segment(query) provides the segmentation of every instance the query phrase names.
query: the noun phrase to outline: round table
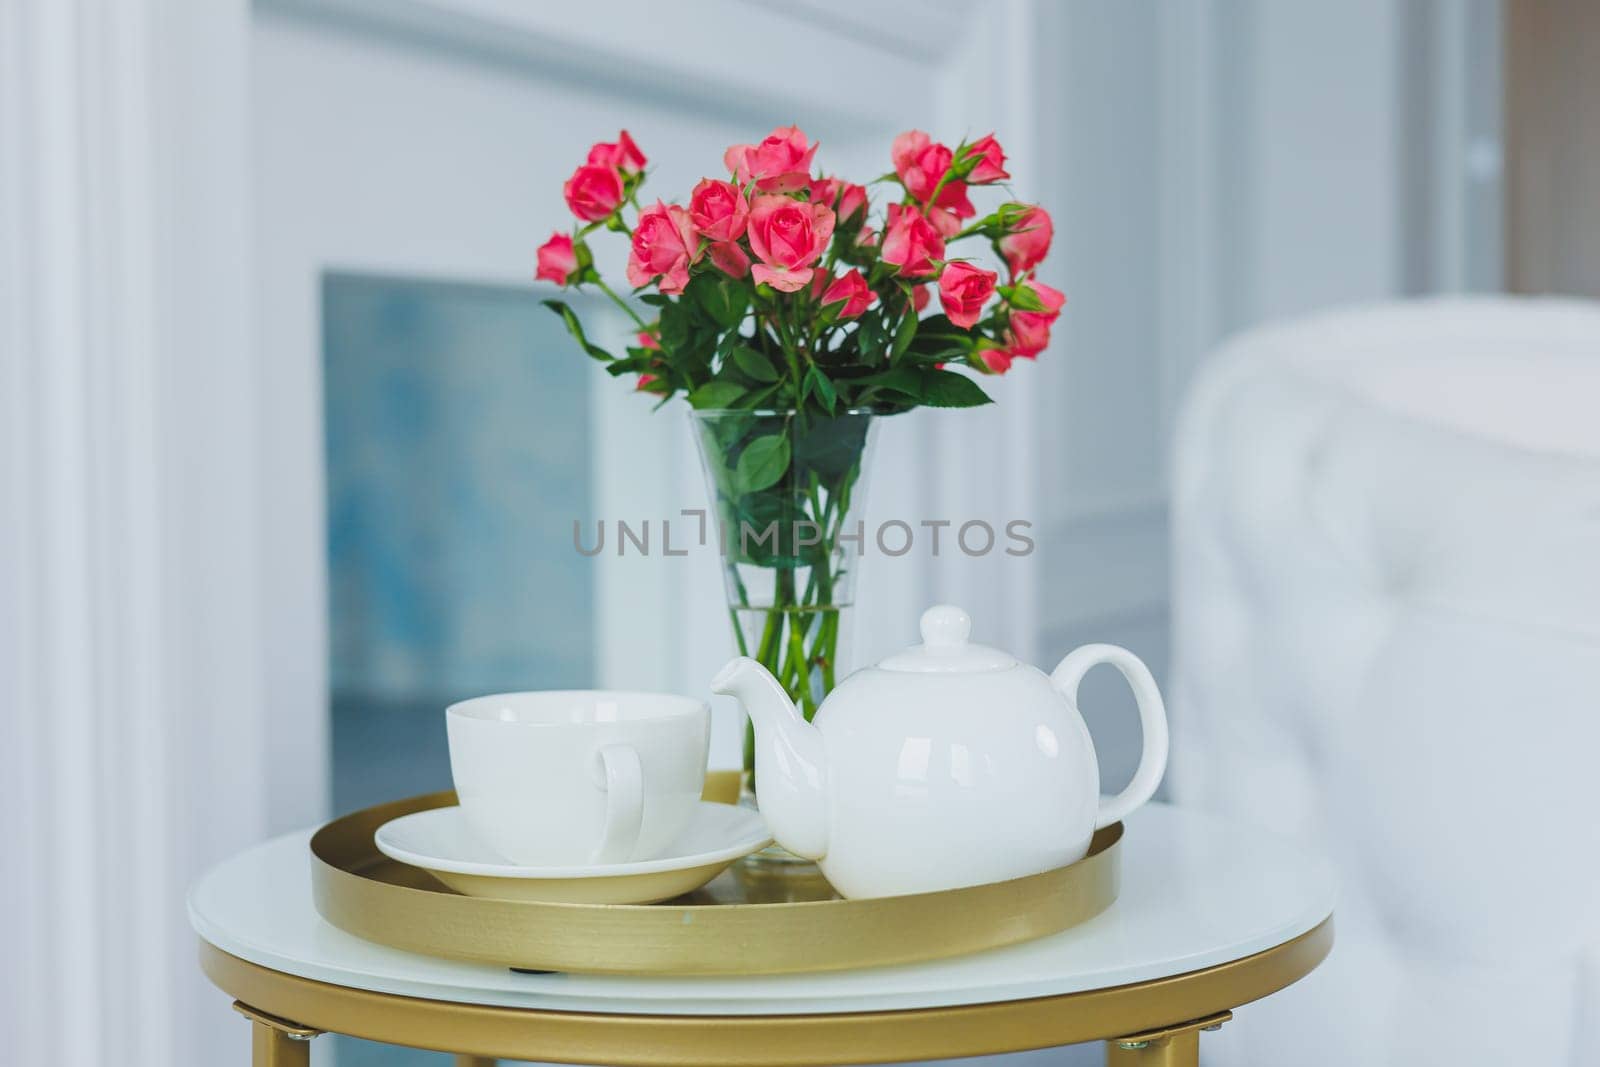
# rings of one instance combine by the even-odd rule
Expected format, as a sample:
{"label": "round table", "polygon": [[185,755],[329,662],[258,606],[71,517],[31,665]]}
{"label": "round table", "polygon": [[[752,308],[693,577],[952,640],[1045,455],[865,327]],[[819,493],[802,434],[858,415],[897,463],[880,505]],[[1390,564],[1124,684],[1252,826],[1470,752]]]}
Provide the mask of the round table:
{"label": "round table", "polygon": [[1083,925],[1038,941],[936,962],[820,974],[726,977],[643,977],[528,973],[407,953],[356,938],[326,923],[312,905],[306,830],[261,844],[218,865],[193,886],[188,904],[206,974],[253,1020],[256,1067],[305,1067],[309,1039],[322,1031],[456,1053],[464,1064],[504,1058],[629,1067],[778,1067],[906,1061],[982,1055],[1105,1039],[1109,1064],[1197,1064],[1198,1034],[1231,1018],[1231,1009],[1279,990],[1315,969],[1331,948],[1334,879],[1327,861],[1269,833],[1166,805],[1152,803],[1127,820],[1120,897],[1108,910]]}

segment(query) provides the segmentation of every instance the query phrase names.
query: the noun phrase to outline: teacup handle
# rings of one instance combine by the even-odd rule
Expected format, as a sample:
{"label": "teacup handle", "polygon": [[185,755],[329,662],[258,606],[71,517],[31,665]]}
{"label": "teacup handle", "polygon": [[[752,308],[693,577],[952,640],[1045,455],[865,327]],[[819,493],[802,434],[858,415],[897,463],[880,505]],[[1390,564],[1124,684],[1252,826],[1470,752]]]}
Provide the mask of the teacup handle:
{"label": "teacup handle", "polygon": [[636,848],[641,827],[643,797],[641,764],[637,751],[627,744],[610,744],[598,750],[597,777],[602,775],[607,796],[604,834],[591,862],[598,864],[620,863],[628,860]]}
{"label": "teacup handle", "polygon": [[1051,681],[1076,709],[1078,690],[1083,678],[1092,667],[1105,663],[1115,666],[1125,678],[1134,694],[1140,718],[1143,741],[1141,759],[1135,774],[1125,789],[1113,798],[1101,800],[1095,827],[1099,829],[1121,820],[1149,800],[1163,777],[1168,759],[1169,737],[1164,703],[1150,671],[1138,657],[1124,648],[1107,644],[1092,644],[1080,647],[1067,655],[1052,673]]}

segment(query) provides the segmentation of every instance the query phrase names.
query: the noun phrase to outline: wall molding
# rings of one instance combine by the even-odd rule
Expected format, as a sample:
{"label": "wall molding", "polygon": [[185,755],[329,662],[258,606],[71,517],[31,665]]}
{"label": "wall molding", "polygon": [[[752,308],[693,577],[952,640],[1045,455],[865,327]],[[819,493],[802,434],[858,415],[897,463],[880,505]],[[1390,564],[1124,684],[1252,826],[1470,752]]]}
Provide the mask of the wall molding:
{"label": "wall molding", "polygon": [[[505,69],[549,80],[569,78],[575,91],[628,100],[643,94],[684,109],[761,123],[796,110],[790,87],[742,77],[740,67],[705,60],[720,47],[763,37],[783,40],[785,49],[797,54],[826,52],[851,73],[850,79],[824,79],[806,87],[805,111],[837,128],[869,132],[905,117],[904,86],[907,72],[943,63],[961,43],[959,37],[931,32],[938,23],[925,12],[902,22],[908,31],[874,38],[860,17],[830,18],[826,0],[794,13],[735,0],[696,0],[696,19],[684,19],[677,8],[644,0],[616,0],[602,20],[581,6],[513,0],[257,0],[262,14],[299,18],[323,29],[448,56],[481,70]],[[619,35],[614,27],[626,24],[633,32]]]}

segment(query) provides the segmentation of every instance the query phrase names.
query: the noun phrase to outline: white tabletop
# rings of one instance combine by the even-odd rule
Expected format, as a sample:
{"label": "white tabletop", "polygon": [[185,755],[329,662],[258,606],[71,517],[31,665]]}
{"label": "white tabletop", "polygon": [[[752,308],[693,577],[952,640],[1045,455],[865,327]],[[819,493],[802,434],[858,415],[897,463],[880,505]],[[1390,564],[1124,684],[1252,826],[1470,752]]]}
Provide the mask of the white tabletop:
{"label": "white tabletop", "polygon": [[1293,939],[1322,923],[1334,910],[1334,879],[1328,862],[1279,837],[1171,806],[1151,804],[1127,820],[1120,897],[1105,913],[1068,931],[1026,944],[930,963],[821,974],[724,977],[640,977],[516,973],[502,967],[439,959],[399,951],[346,934],[322,920],[312,904],[307,830],[280,837],[225,861],[196,882],[189,899],[190,920],[204,941],[255,964],[310,979],[373,991],[473,1004],[567,1011],[657,1014],[801,1014],[893,1010],[991,1002],[1070,993],[1167,977],[1242,958]]}

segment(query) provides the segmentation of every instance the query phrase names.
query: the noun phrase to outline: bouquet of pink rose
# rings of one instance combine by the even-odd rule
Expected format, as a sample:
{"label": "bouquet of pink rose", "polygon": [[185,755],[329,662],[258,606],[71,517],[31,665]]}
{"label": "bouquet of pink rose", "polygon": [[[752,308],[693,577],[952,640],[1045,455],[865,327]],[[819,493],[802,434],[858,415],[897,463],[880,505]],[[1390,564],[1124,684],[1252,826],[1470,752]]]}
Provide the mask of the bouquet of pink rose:
{"label": "bouquet of pink rose", "polygon": [[[841,609],[850,605],[852,569],[844,544],[863,542],[855,514],[872,418],[921,406],[966,407],[990,402],[973,376],[952,367],[996,375],[1044,350],[1064,297],[1034,276],[1050,245],[1053,225],[1044,208],[1008,200],[979,218],[968,189],[1006,181],[1004,152],[992,135],[951,149],[914,130],[894,139],[893,170],[872,184],[892,184],[896,195],[875,225],[866,186],[811,173],[817,148],[797,127],[779,128],[759,144],[733,146],[723,156],[729,178],[705,178],[693,188],[688,205],[640,203],[646,158],[624,130],[616,143],[596,144],[565,185],[566,202],[579,222],[571,233],[557,233],[538,250],[538,277],[567,287],[595,286],[635,320],[637,341],[617,357],[592,341],[567,303],[546,300],[586,352],[614,375],[637,374],[637,388],[666,400],[682,391],[690,403],[721,533],[730,611],[740,652],[755,657],[780,679],[809,719],[836,679]],[[601,229],[626,234],[632,243],[625,273],[638,301],[655,312],[649,321],[603,281],[587,241]],[[1007,278],[948,252],[965,239],[983,239],[1008,268]],[[935,281],[941,310],[927,314]],[[753,780],[753,761],[747,733],[747,785]]]}
{"label": "bouquet of pink rose", "polygon": [[[640,206],[646,158],[625,130],[616,143],[597,143],[564,186],[566,202],[579,222],[571,233],[556,233],[538,251],[538,277],[565,286],[595,285],[638,323],[637,343],[618,358],[587,339],[575,313],[561,301],[548,301],[586,352],[615,375],[638,374],[638,389],[666,398],[683,391],[696,409],[873,410],[886,415],[921,405],[962,407],[989,401],[973,379],[948,368],[958,362],[984,374],[1005,373],[1017,358],[1035,358],[1045,347],[1064,297],[1034,277],[1053,237],[1051,218],[1041,207],[1010,201],[978,219],[968,188],[1006,181],[1005,153],[992,135],[952,149],[915,130],[896,137],[891,150],[894,170],[876,181],[895,184],[897,195],[878,227],[871,224],[868,188],[811,172],[817,147],[795,126],[775,130],[759,144],[731,146],[723,156],[729,179],[705,178],[693,188],[687,207],[661,202]],[[657,311],[649,323],[602,280],[587,241],[599,229],[628,234],[632,245],[625,273],[639,300]],[[1009,268],[1009,279],[949,254],[951,245],[972,237],[986,240]],[[935,279],[942,313],[924,315]]]}

